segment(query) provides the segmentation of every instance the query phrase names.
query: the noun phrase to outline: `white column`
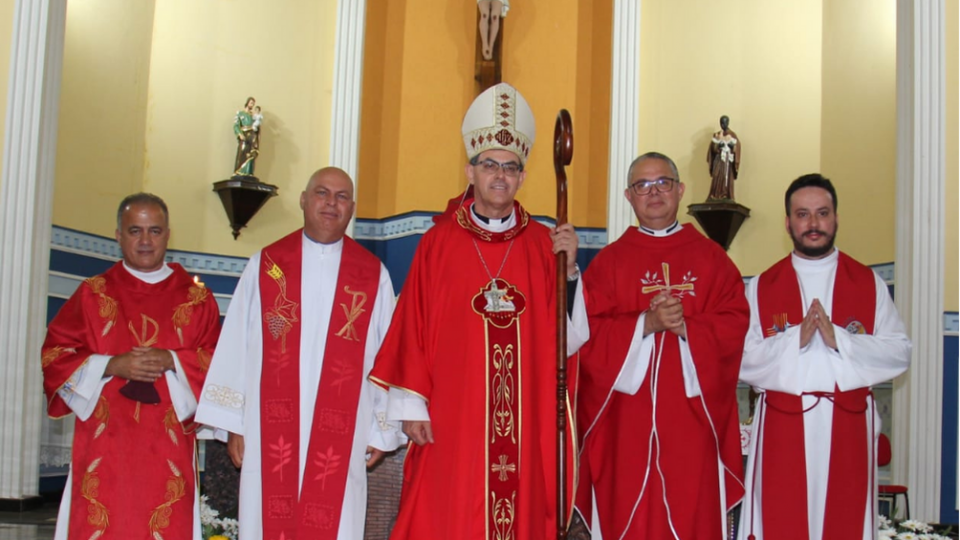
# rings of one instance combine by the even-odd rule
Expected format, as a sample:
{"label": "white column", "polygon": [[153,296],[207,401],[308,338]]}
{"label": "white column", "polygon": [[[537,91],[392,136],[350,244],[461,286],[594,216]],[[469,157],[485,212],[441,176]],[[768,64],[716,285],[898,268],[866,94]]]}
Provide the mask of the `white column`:
{"label": "white column", "polygon": [[14,14],[2,177],[0,181],[0,289],[0,499],[23,499],[38,493],[40,431],[43,402],[41,390],[40,349],[45,331],[45,327],[55,152],[66,8],[66,0],[17,0]]}
{"label": "white column", "polygon": [[913,362],[907,373],[894,382],[893,444],[893,482],[908,485],[911,502],[911,517],[926,521],[939,521],[941,458],[940,452],[943,360],[944,177],[945,149],[945,83],[944,0],[898,0],[897,26],[897,191],[896,302],[913,342]]}
{"label": "white column", "polygon": [[[365,23],[365,0],[340,0],[338,4],[337,27],[334,68],[335,72],[332,97],[330,165],[343,169],[354,181],[356,194],[358,191],[358,163],[360,136],[360,116],[362,92],[363,54]],[[353,236],[354,216],[347,231],[347,235]]]}
{"label": "white column", "polygon": [[639,111],[640,25],[640,0],[614,0],[611,85],[610,152],[609,156],[607,238],[610,243],[634,222],[634,214],[623,194],[626,188],[629,165],[638,154]]}

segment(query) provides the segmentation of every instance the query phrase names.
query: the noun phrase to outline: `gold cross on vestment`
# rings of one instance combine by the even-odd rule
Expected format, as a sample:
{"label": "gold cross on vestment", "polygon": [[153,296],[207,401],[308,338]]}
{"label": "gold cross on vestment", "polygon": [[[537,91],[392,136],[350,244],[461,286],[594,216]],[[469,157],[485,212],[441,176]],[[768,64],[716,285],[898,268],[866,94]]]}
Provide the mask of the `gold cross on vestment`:
{"label": "gold cross on vestment", "polygon": [[508,473],[516,473],[516,465],[511,463],[507,463],[508,459],[507,455],[499,455],[499,463],[494,463],[491,467],[491,472],[499,473],[498,479],[501,481],[508,481]]}
{"label": "gold cross on vestment", "polygon": [[694,291],[694,283],[684,283],[677,285],[671,285],[670,280],[670,268],[668,263],[662,263],[663,280],[663,284],[649,285],[642,288],[642,293],[646,294],[655,291],[665,291],[669,294],[673,291]]}

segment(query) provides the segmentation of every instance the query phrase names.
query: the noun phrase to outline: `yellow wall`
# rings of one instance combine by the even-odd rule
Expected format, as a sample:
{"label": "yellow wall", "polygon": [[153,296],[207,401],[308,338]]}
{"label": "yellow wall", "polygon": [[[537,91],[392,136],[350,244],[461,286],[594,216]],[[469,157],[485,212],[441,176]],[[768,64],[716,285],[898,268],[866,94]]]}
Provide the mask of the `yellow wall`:
{"label": "yellow wall", "polygon": [[115,0],[90,0],[83,2],[70,2],[67,10],[53,211],[54,224],[113,237],[117,205],[124,195],[141,190],[143,176],[144,126],[153,13],[153,2],[119,2]]}
{"label": "yellow wall", "polygon": [[[735,191],[736,200],[751,209],[751,216],[744,224],[728,252],[745,275],[755,275],[786,254],[792,247],[784,229],[783,193],[791,180],[820,167],[822,11],[818,2],[759,2],[707,3],[694,0],[644,0],[641,9],[640,133],[638,153],[657,150],[674,158],[686,187],[681,210],[681,222],[693,221],[686,213],[686,205],[704,202],[709,192],[710,180],[706,158],[711,134],[719,129],[719,116],[729,115],[731,128],[742,141],[742,159]],[[617,237],[621,231],[611,231],[610,236]]]}
{"label": "yellow wall", "polygon": [[[5,126],[8,88],[8,78],[12,41],[12,34],[15,0],[0,0],[0,36],[8,36],[7,39],[0,39],[0,97],[4,101],[0,101],[0,126]],[[0,134],[0,149],[5,143],[5,129]],[[3,159],[2,152],[0,152],[0,169],[3,165]]]}
{"label": "yellow wall", "polygon": [[958,6],[956,1],[947,1],[946,6],[945,26],[946,36],[946,89],[945,192],[945,233],[944,310],[958,312],[958,278],[958,252],[960,221],[958,221],[958,207],[960,203],[958,167],[960,141],[958,141],[958,48]]}
{"label": "yellow wall", "polygon": [[840,229],[836,242],[844,251],[866,264],[890,263],[895,259],[896,127],[896,6],[895,1],[847,0],[843,2],[824,2],[823,63],[823,106],[821,116],[821,172],[833,181],[838,193],[838,214]]}
{"label": "yellow wall", "polygon": [[[143,189],[164,197],[171,210],[172,230],[171,248],[244,256],[303,224],[298,199],[310,173],[328,162],[336,0],[265,3],[255,0],[229,2],[194,2],[187,0],[165,0],[161,2],[119,2],[115,0],[89,0],[68,5],[54,206],[55,224],[107,236],[114,234],[116,205],[124,195]],[[236,148],[232,127],[233,116],[249,94],[257,97],[265,115],[257,176],[280,188],[280,196],[269,201],[234,242],[225,213],[211,183],[231,176]]]}
{"label": "yellow wall", "polygon": [[[378,10],[368,11],[361,138],[359,217],[378,218],[416,210],[442,211],[448,199],[464,189],[466,159],[460,134],[461,118],[478,91],[473,79],[477,14],[476,3],[441,0],[407,1],[395,0]],[[552,162],[552,138],[557,111],[567,107],[574,121],[576,143],[573,164],[569,169],[571,220],[580,225],[605,226],[606,133],[604,125],[609,114],[608,103],[609,55],[608,37],[595,28],[609,28],[610,6],[594,7],[592,2],[581,0],[561,0],[548,6],[530,2],[517,4],[504,20],[503,80],[516,86],[531,105],[536,121],[537,139],[527,167],[527,179],[517,198],[535,215],[555,215],[555,181]]]}
{"label": "yellow wall", "polygon": [[[227,2],[196,2],[189,0],[164,0],[156,5],[147,115],[144,188],[164,197],[173,209],[173,243],[178,249],[246,256],[303,224],[298,198],[312,171],[328,164],[333,62],[335,41],[336,1],[265,2],[250,0]],[[234,242],[225,213],[211,183],[231,177],[236,150],[232,120],[248,96],[254,96],[263,110],[264,122],[261,131],[261,155],[254,170],[261,181],[279,186],[279,196],[267,202]]]}

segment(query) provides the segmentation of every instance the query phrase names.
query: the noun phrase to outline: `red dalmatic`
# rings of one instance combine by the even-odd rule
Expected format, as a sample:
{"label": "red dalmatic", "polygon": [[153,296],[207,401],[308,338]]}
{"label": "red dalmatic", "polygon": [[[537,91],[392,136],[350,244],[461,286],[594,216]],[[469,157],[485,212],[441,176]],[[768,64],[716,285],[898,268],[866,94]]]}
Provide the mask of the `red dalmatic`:
{"label": "red dalmatic", "polygon": [[[179,539],[193,536],[195,484],[195,442],[193,422],[183,424],[177,419],[164,378],[154,383],[161,402],[155,405],[138,403],[118,393],[127,381],[114,377],[104,386],[93,414],[86,421],[76,420],[71,467],[72,475],[69,538],[93,537]],[[49,326],[41,357],[49,416],[59,418],[72,412],[57,390],[73,391],[71,378],[93,354],[114,356],[127,352],[137,345],[175,351],[195,393],[198,397],[219,333],[219,310],[212,294],[201,286],[197,286],[180,266],[172,263],[173,274],[158,284],[148,284],[134,277],[119,262],[104,274],[87,279],[66,303]]]}

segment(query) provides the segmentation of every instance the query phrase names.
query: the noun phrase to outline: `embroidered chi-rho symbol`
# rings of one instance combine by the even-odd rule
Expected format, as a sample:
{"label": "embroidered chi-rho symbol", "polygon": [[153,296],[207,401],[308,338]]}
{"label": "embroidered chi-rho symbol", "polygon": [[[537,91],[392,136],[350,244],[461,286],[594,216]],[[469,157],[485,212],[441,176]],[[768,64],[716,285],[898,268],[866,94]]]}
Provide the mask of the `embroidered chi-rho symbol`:
{"label": "embroidered chi-rho symbol", "polygon": [[788,316],[785,312],[780,314],[773,315],[773,325],[765,330],[767,336],[770,337],[785,331],[792,326],[788,321]]}
{"label": "embroidered chi-rho symbol", "polygon": [[345,286],[343,291],[352,296],[351,306],[348,308],[346,304],[342,303],[340,304],[348,321],[343,326],[335,335],[343,338],[349,341],[361,341],[354,324],[357,319],[365,310],[363,307],[367,300],[367,294],[361,291],[353,291],[349,289],[349,286]]}

